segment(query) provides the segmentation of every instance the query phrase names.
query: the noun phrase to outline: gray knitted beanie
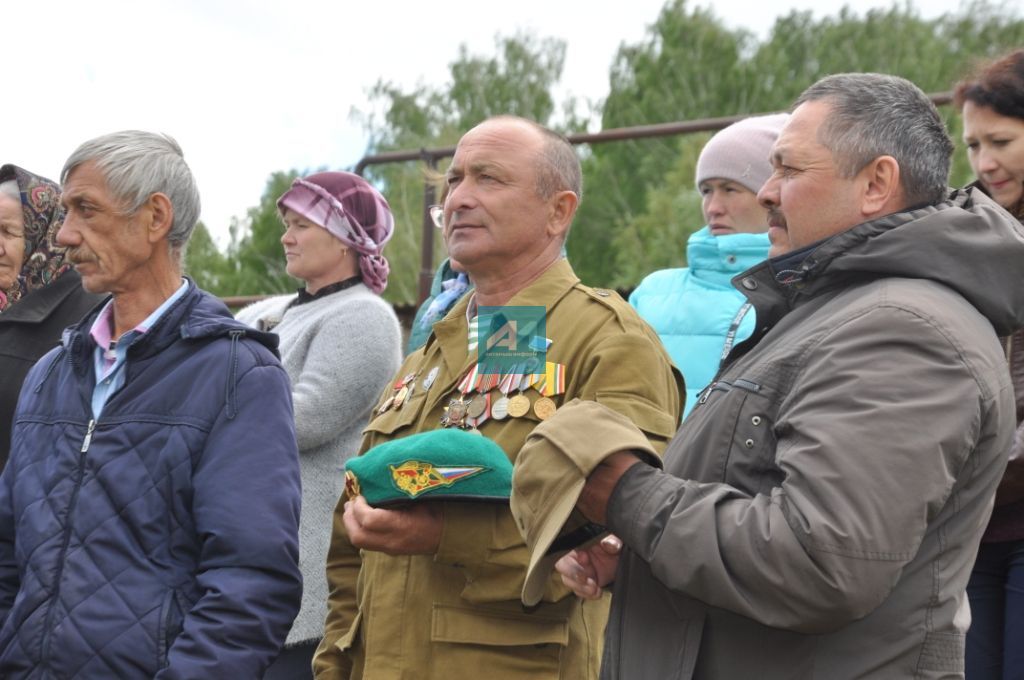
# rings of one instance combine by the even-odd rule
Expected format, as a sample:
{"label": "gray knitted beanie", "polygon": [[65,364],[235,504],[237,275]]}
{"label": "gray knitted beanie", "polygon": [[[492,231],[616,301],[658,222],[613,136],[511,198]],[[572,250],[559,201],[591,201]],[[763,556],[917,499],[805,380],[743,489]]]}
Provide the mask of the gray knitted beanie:
{"label": "gray knitted beanie", "polygon": [[734,181],[757,193],[773,172],[769,160],[769,153],[782,128],[789,118],[789,114],[782,113],[744,119],[729,126],[715,134],[704,147],[697,162],[696,181],[698,188],[702,181],[716,178]]}

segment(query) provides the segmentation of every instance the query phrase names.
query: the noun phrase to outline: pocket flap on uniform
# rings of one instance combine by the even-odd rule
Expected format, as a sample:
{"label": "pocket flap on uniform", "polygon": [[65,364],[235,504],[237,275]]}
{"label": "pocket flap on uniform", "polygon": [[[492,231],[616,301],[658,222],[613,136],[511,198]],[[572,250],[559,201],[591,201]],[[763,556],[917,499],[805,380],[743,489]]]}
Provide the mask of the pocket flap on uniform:
{"label": "pocket flap on uniform", "polygon": [[405,427],[412,425],[417,418],[422,405],[417,403],[405,404],[399,409],[392,408],[378,414],[379,408],[375,407],[372,417],[363,431],[364,435],[371,433],[390,435]]}
{"label": "pocket flap on uniform", "polygon": [[449,642],[501,646],[515,646],[553,643],[564,646],[568,644],[569,627],[567,620],[533,615],[434,605],[431,637],[434,642]]}
{"label": "pocket flap on uniform", "polygon": [[350,649],[359,632],[361,625],[362,612],[358,611],[348,631],[335,642],[335,647],[341,651],[346,651]]}

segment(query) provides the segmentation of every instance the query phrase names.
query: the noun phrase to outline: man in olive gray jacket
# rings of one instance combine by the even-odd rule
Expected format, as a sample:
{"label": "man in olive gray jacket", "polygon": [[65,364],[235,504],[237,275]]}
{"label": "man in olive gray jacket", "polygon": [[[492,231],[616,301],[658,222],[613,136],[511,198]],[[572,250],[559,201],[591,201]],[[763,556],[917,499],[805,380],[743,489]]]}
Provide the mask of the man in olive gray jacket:
{"label": "man in olive gray jacket", "polygon": [[733,679],[962,678],[964,637],[970,618],[965,588],[1016,424],[1012,389],[998,337],[1024,325],[1024,234],[1016,221],[977,191],[946,192],[952,144],[934,107],[909,81],[871,73],[825,77],[802,94],[771,155],[775,172],[758,196],[769,211],[773,258],[734,279],[756,308],[758,327],[753,337],[735,348],[665,453],[665,473],[642,464],[629,452],[615,453],[590,476],[578,506],[589,519],[605,524],[625,544],[619,556],[609,541],[562,558],[557,568],[577,594],[591,598],[615,578],[602,674],[603,679]]}

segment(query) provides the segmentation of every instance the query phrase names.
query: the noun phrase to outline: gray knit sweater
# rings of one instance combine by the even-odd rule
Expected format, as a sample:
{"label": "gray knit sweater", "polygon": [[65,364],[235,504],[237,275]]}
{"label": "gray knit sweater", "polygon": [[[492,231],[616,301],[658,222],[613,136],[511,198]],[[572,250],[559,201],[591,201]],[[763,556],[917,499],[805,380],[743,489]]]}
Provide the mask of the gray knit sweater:
{"label": "gray knit sweater", "polygon": [[302,502],[299,543],[301,569],[304,583],[301,607],[285,643],[291,645],[321,638],[326,614],[327,593],[325,566],[332,528],[332,515],[343,487],[342,465],[357,450],[373,404],[399,367],[401,356],[401,337],[399,323],[391,306],[361,284],[285,310],[296,295],[277,296],[254,304],[240,311],[236,318],[255,328],[262,322],[276,324],[272,331],[279,335],[282,363],[291,381],[301,468]]}

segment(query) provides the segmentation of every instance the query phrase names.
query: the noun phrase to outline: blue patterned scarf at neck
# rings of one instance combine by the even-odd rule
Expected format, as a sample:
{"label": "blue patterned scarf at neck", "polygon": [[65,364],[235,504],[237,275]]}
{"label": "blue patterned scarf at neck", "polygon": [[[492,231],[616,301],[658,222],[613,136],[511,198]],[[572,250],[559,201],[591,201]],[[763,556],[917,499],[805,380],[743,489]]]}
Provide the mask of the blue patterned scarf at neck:
{"label": "blue patterned scarf at neck", "polygon": [[430,327],[448,311],[461,297],[469,287],[469,281],[466,273],[458,273],[457,277],[442,282],[443,291],[434,298],[421,318],[420,326],[425,329]]}

